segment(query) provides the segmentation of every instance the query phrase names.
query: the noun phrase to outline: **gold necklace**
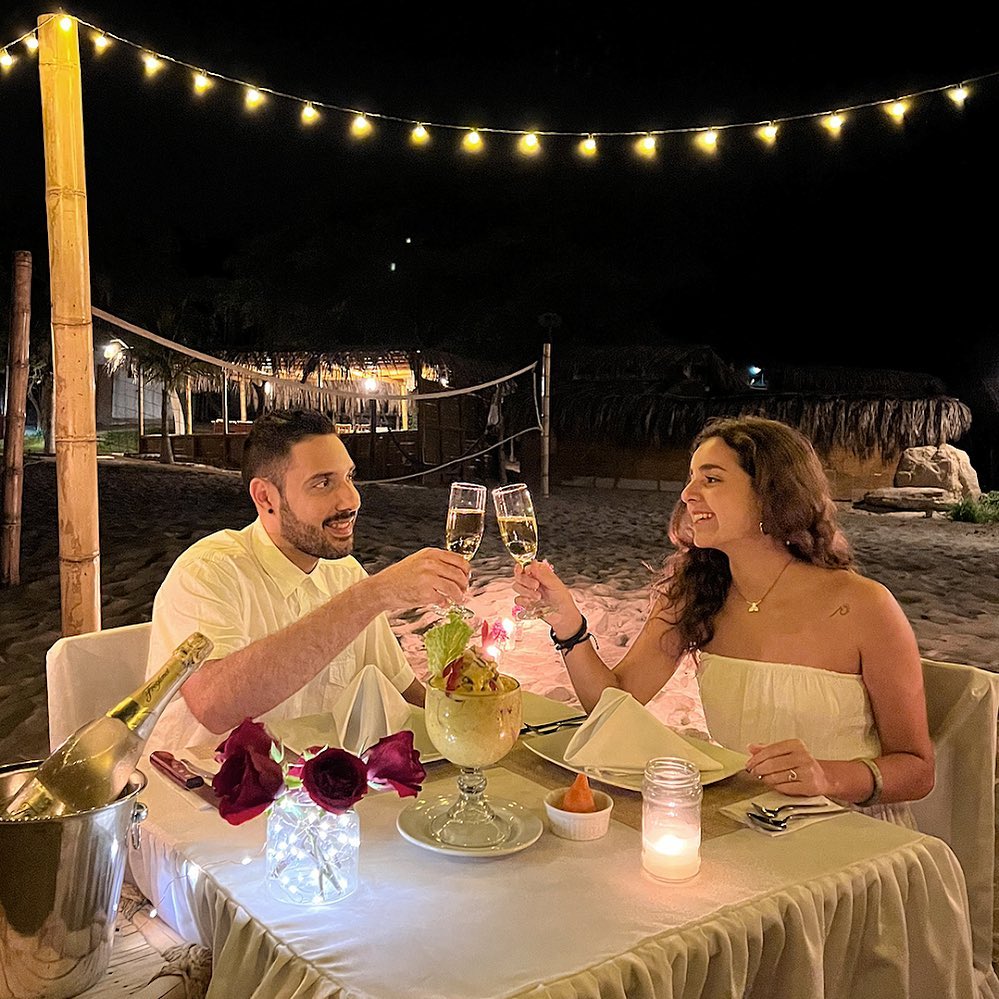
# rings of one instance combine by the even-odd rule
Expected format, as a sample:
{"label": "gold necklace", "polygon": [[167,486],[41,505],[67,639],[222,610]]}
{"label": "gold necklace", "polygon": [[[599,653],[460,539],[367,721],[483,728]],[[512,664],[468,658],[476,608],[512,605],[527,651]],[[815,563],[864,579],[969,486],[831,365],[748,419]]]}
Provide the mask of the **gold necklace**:
{"label": "gold necklace", "polygon": [[748,604],[748,613],[758,613],[760,609],[759,605],[768,596],[789,566],[794,560],[794,558],[790,558],[781,569],[777,576],[761,597],[756,600],[749,600],[744,596],[732,578],[732,585],[739,597]]}

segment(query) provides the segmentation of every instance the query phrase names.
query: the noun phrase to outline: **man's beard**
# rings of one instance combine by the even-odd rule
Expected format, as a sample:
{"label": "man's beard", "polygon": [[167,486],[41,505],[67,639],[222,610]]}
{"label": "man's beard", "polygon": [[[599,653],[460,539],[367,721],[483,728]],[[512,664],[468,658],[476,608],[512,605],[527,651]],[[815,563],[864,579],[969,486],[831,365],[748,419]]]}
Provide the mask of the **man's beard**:
{"label": "man's beard", "polygon": [[[353,549],[353,536],[340,540],[327,536],[322,527],[317,528],[300,520],[294,513],[286,498],[282,495],[282,503],[280,509],[280,524],[283,538],[301,552],[314,558],[337,559],[349,555]],[[346,515],[342,514],[326,519],[324,525],[348,519],[356,514],[355,510]]]}

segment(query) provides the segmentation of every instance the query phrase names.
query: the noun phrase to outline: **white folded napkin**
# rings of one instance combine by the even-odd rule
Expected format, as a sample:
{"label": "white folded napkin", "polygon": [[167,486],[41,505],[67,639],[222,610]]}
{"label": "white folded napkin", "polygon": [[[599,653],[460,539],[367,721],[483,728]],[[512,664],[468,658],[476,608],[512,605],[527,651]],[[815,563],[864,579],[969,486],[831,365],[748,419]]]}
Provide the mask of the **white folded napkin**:
{"label": "white folded napkin", "polygon": [[664,756],[680,757],[696,765],[701,772],[721,770],[722,764],[699,750],[678,733],[664,725],[633,697],[625,691],[615,688],[606,688],[588,718],[572,737],[564,753],[564,761],[578,767],[643,771],[649,758]]}
{"label": "white folded napkin", "polygon": [[[839,813],[843,806],[823,795],[795,797],[785,795],[776,791],[766,791],[751,798],[721,807],[720,812],[743,823],[756,831],[768,836],[782,836],[817,822],[823,821]],[[754,806],[754,802],[773,808],[794,803],[823,805],[828,806],[832,814],[828,814],[818,811],[814,814],[810,813],[806,816],[798,815],[790,822],[785,830],[768,830],[750,820],[746,814],[751,810],[759,810]],[[785,812],[782,816],[789,814]]]}
{"label": "white folded napkin", "polygon": [[345,689],[333,706],[331,713],[340,746],[356,755],[373,745],[381,738],[405,728],[410,714],[410,706],[382,672],[374,665],[369,664],[362,669]]}

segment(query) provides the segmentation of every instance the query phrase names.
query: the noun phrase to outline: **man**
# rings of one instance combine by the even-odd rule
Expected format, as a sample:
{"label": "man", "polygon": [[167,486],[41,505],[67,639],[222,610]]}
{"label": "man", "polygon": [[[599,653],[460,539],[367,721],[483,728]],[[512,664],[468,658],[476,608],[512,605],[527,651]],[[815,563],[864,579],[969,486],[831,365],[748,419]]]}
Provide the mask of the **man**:
{"label": "man", "polygon": [[387,612],[463,598],[470,568],[462,557],[444,550],[425,549],[370,577],[350,554],[360,498],[354,483],[354,464],[330,421],[319,412],[291,410],[270,412],[256,420],[244,444],[242,476],[259,517],[243,530],[223,530],[199,540],[177,559],[155,597],[147,673],[151,676],[189,633],[200,630],[215,643],[211,658],[186,683],[165,710],[152,739],[153,748],[179,749],[217,738],[247,717],[266,721],[329,710],[354,675],[367,664],[375,663],[410,703],[423,704],[424,689],[408,664],[386,618]]}

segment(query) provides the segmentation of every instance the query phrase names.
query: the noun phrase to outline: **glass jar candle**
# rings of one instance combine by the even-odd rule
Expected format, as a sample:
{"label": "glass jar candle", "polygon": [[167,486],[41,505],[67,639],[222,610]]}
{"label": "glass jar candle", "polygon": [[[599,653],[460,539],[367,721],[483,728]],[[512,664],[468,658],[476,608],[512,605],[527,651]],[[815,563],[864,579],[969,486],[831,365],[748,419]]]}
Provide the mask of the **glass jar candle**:
{"label": "glass jar candle", "polygon": [[642,864],[647,873],[658,880],[676,882],[688,880],[698,873],[700,861],[702,787],[698,767],[681,758],[659,757],[648,760],[643,778],[642,839]]}

